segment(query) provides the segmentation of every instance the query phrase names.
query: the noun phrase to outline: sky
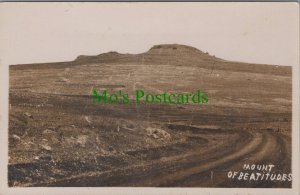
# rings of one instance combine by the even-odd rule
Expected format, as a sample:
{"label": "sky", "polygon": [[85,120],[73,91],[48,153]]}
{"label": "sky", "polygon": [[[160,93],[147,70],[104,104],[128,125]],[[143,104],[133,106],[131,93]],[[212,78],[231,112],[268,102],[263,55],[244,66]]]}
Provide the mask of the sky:
{"label": "sky", "polygon": [[150,49],[153,45],[160,44],[174,43],[192,46],[216,56],[228,60],[263,64],[286,65],[299,65],[299,4],[294,2],[285,3],[281,2],[265,3],[254,2],[248,3],[190,3],[85,3],[81,2],[73,3],[68,2],[62,3],[28,3],[0,3],[0,65],[67,61],[73,60],[79,55],[97,55],[104,52],[115,51],[122,53],[142,53]]}

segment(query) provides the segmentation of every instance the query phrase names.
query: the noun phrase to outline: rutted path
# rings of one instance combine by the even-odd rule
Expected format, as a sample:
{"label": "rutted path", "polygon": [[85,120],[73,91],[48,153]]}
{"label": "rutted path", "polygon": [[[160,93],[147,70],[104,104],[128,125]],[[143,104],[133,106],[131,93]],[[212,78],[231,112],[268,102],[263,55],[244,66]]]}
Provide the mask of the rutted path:
{"label": "rutted path", "polygon": [[[234,131],[226,133],[237,134],[236,139],[228,140],[225,145],[221,144],[215,147],[199,149],[195,148],[189,152],[181,154],[168,156],[155,160],[123,167],[119,167],[109,170],[94,172],[87,172],[58,180],[54,182],[33,184],[33,186],[124,186],[163,186],[167,187],[176,186],[188,186],[215,187],[230,186],[234,187],[236,184],[228,179],[226,170],[242,171],[242,167],[243,163],[267,163],[281,165],[281,170],[286,170],[287,165],[283,165],[279,158],[282,158],[282,155],[286,156],[286,145],[280,136],[275,135],[272,131]],[[245,182],[241,185],[249,187],[263,186],[268,187],[278,187],[276,183],[253,183],[249,184]],[[213,130],[210,134],[218,134],[217,130]],[[201,131],[205,134],[209,134],[209,132]],[[210,175],[215,171],[215,176]],[[280,151],[281,155],[275,155]]]}

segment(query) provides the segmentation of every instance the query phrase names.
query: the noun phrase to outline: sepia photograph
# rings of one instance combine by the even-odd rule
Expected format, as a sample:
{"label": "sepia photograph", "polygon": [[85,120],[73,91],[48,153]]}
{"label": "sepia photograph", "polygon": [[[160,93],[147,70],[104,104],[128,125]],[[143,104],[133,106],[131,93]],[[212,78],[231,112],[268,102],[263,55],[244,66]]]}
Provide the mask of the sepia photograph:
{"label": "sepia photograph", "polygon": [[[29,2],[25,3],[0,3],[0,40],[4,42],[1,47],[1,75],[6,74],[1,91],[6,91],[8,97],[2,96],[6,113],[0,118],[6,134],[1,134],[2,155],[8,160],[1,162],[6,169],[4,175],[7,189],[35,189],[34,187],[79,187],[97,187],[98,193],[103,188],[125,187],[125,189],[139,189],[141,194],[148,189],[173,189],[178,188],[182,190],[192,189],[199,194],[205,189],[245,189],[275,189],[290,190],[283,194],[295,194],[299,188],[299,82],[299,49],[299,3],[227,2],[210,3],[196,2],[89,2],[40,3]],[[164,193],[171,194],[172,190]]]}

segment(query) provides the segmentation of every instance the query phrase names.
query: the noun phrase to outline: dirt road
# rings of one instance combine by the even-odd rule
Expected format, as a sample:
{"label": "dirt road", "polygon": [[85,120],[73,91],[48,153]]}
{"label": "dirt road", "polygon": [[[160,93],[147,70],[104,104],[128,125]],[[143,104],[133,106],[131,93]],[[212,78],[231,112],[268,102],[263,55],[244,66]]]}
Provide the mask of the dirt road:
{"label": "dirt road", "polygon": [[[253,131],[251,132],[226,130],[227,134],[231,134],[233,138],[222,144],[216,145],[210,148],[204,149],[200,147],[198,151],[195,147],[189,152],[181,154],[171,155],[165,156],[155,160],[141,164],[131,165],[124,167],[120,167],[105,171],[97,172],[94,171],[82,173],[48,183],[33,184],[33,186],[145,186],[158,186],[162,187],[175,186],[185,187],[190,186],[223,187],[221,186],[240,187],[286,187],[291,184],[287,182],[265,182],[233,181],[226,176],[229,170],[242,171],[243,163],[258,164],[276,164],[276,173],[285,173],[290,171],[287,164],[284,163],[283,159],[287,158],[287,150],[286,145],[288,144],[286,140],[275,133],[271,131]],[[205,136],[213,134],[224,134],[225,130],[220,131],[216,130],[211,131],[198,129],[193,128],[193,138],[205,139]],[[205,144],[201,146],[205,148]]]}

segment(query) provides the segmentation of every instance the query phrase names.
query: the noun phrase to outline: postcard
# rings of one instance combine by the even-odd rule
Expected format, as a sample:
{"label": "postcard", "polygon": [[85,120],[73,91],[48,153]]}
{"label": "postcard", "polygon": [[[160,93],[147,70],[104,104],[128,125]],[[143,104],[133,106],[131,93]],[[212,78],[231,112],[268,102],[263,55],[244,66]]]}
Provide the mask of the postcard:
{"label": "postcard", "polygon": [[204,194],[281,194],[294,195],[299,194],[299,4],[291,2],[61,2],[10,2],[0,4],[1,124],[1,194]]}

